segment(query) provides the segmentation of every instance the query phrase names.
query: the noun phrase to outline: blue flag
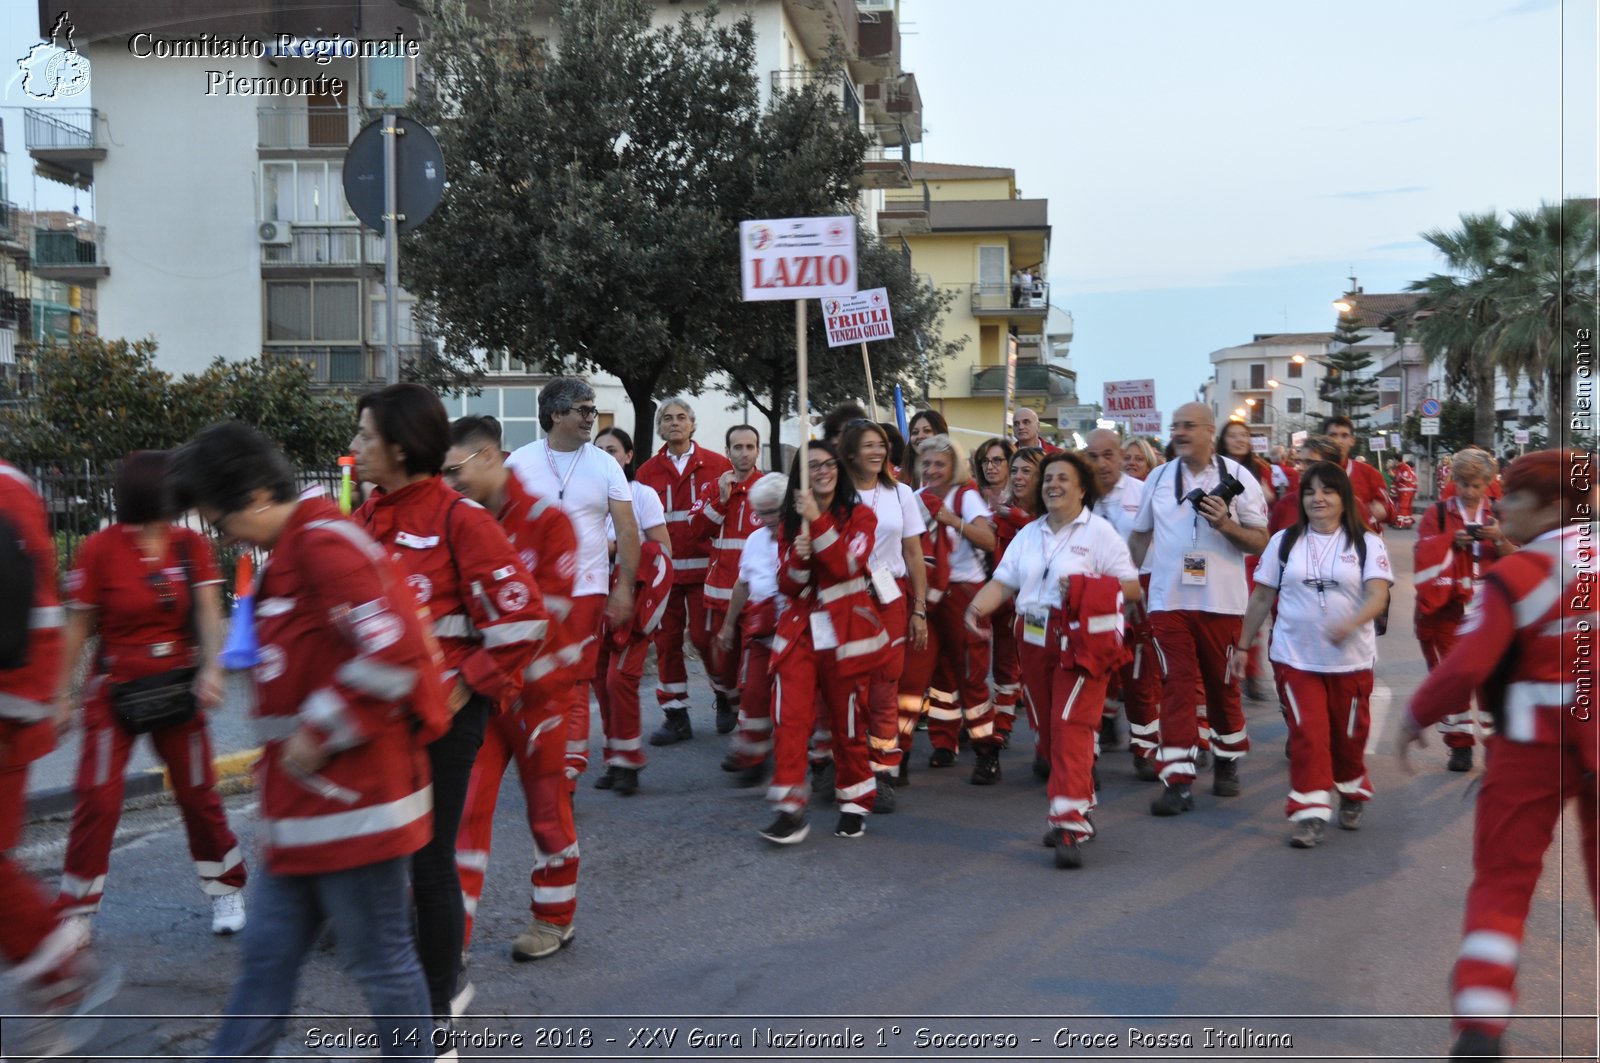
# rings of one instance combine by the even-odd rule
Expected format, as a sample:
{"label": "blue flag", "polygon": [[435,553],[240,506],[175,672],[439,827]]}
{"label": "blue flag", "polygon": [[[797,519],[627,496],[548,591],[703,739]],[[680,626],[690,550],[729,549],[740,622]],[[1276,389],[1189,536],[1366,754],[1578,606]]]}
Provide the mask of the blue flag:
{"label": "blue flag", "polygon": [[894,400],[896,420],[900,432],[903,437],[908,434],[908,425],[902,389],[900,385],[896,384],[894,390]]}

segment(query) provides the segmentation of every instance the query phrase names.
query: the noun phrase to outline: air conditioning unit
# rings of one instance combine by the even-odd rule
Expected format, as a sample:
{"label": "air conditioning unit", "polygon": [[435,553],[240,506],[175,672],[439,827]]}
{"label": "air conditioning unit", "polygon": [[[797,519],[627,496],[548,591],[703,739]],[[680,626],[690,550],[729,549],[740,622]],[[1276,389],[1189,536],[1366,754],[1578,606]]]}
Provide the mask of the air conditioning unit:
{"label": "air conditioning unit", "polygon": [[258,224],[258,238],[260,243],[271,245],[285,245],[292,243],[292,232],[290,223],[282,221],[263,221]]}

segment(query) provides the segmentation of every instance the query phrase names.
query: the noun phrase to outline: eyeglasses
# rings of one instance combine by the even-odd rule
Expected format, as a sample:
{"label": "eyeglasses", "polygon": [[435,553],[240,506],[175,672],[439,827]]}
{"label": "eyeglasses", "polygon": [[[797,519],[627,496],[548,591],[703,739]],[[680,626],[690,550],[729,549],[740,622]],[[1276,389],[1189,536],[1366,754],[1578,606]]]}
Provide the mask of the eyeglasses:
{"label": "eyeglasses", "polygon": [[1205,426],[1202,422],[1185,421],[1183,422],[1174,422],[1168,427],[1172,431],[1188,431]]}
{"label": "eyeglasses", "polygon": [[988,456],[981,459],[981,464],[986,466],[991,465],[998,465],[1003,466],[1007,463],[1005,457],[1003,456]]}
{"label": "eyeglasses", "polygon": [[452,477],[459,474],[463,468],[485,450],[489,444],[485,444],[462,461],[453,465],[445,466],[441,471],[443,476],[448,477]]}
{"label": "eyeglasses", "polygon": [[821,472],[828,471],[832,471],[838,469],[838,461],[830,459],[820,462],[809,462],[807,467],[809,472],[814,475]]}
{"label": "eyeglasses", "polygon": [[581,417],[585,419],[592,419],[598,416],[599,412],[598,408],[592,405],[579,405],[581,406],[571,407],[563,412],[572,413],[576,413]]}

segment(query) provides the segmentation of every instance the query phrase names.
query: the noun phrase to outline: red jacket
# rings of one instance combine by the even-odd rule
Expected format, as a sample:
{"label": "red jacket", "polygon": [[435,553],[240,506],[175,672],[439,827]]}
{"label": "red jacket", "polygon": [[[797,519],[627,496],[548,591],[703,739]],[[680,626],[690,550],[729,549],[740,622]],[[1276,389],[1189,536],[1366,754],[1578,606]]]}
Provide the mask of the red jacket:
{"label": "red jacket", "polygon": [[577,560],[577,541],[570,519],[554,501],[528,492],[514,473],[506,479],[505,501],[497,517],[524,570],[532,575],[549,618],[545,636],[524,673],[525,684],[520,704],[523,709],[554,704],[554,693],[576,681],[574,671],[582,657],[583,641],[565,626],[572,607]]}
{"label": "red jacket", "polygon": [[[1351,459],[1345,463],[1345,470],[1349,475],[1353,493],[1358,503],[1360,514],[1367,529],[1380,534],[1383,526],[1395,512],[1395,506],[1389,495],[1386,483],[1381,472],[1369,464]],[[1378,502],[1383,506],[1383,513],[1375,519],[1371,512],[1369,503]]]}
{"label": "red jacket", "polygon": [[[1493,542],[1481,541],[1464,550],[1455,547],[1454,534],[1465,529],[1466,524],[1455,502],[1439,502],[1426,508],[1420,521],[1413,549],[1415,601],[1414,624],[1417,637],[1424,640],[1454,630],[1461,621],[1478,582],[1500,558]],[[1482,508],[1485,515],[1492,515],[1493,511],[1486,501]]]}
{"label": "red jacket", "polygon": [[353,516],[387,550],[430,615],[433,635],[439,640],[447,661],[446,681],[458,674],[474,692],[485,695],[497,708],[509,705],[521,691],[525,671],[548,630],[547,614],[532,581],[498,523],[483,508],[449,488],[440,477],[430,477],[392,492],[376,491]]}
{"label": "red jacket", "polygon": [[[632,632],[645,636],[653,634],[660,626],[670,598],[670,591],[674,583],[674,561],[658,542],[646,539],[642,544],[636,587]],[[625,643],[625,637],[617,645]]]}
{"label": "red jacket", "polygon": [[733,467],[728,459],[696,443],[680,476],[665,446],[637,470],[636,481],[654,489],[662,499],[671,545],[675,585],[696,584],[705,581],[709,565],[709,557],[704,547],[696,542],[690,527],[690,516],[704,486],[708,484],[715,490],[717,479]]}
{"label": "red jacket", "polygon": [[923,555],[926,572],[926,601],[930,606],[942,599],[949,586],[950,578],[950,545],[948,537],[940,533],[943,526],[936,523],[936,517],[944,505],[942,497],[935,491],[929,488],[921,488],[916,493],[925,527],[922,539]]}
{"label": "red jacket", "polygon": [[728,500],[722,501],[717,481],[700,486],[698,498],[691,512],[689,533],[697,549],[705,551],[709,562],[705,578],[704,596],[710,607],[725,611],[738,578],[739,563],[745,541],[759,526],[748,496],[749,489],[763,474],[753,470],[744,480],[731,483]]}
{"label": "red jacket", "polygon": [[1131,651],[1126,647],[1124,637],[1123,596],[1120,581],[1110,575],[1088,576],[1070,575],[1062,609],[1065,628],[1061,653],[1063,667],[1077,667],[1095,678],[1113,672],[1132,659]]}
{"label": "red jacket", "polygon": [[[29,478],[12,466],[0,460],[0,514],[18,536],[24,550],[34,563],[34,582],[26,663],[15,669],[0,670],[0,768],[18,767],[46,755],[55,746],[54,730],[48,721],[60,665],[61,639],[65,618],[58,594],[54,544],[43,503]],[[12,588],[0,588],[0,593],[9,593]]]}
{"label": "red jacket", "polygon": [[1429,674],[1413,696],[1408,710],[1419,730],[1459,710],[1474,690],[1496,719],[1498,732],[1512,742],[1575,747],[1592,781],[1600,755],[1591,687],[1574,668],[1573,648],[1582,633],[1600,629],[1594,580],[1592,523],[1557,528],[1500,560],[1485,578],[1448,654]]}
{"label": "red jacket", "polygon": [[[432,796],[424,744],[449,726],[440,674],[416,603],[378,545],[325,498],[300,501],[258,575],[256,617],[260,656],[256,671],[255,725],[265,749],[257,768],[261,794],[260,840],[267,865],[276,874],[304,874],[343,870],[411,854],[432,837]],[[283,742],[296,732],[308,733],[331,758],[318,774],[305,778],[282,760]]]}
{"label": "red jacket", "polygon": [[1393,472],[1393,486],[1396,494],[1407,492],[1416,492],[1418,485],[1417,475],[1415,471],[1408,463],[1402,462],[1396,465]]}
{"label": "red jacket", "polygon": [[1006,549],[1021,529],[1036,519],[1025,510],[1011,505],[1000,505],[993,508],[993,516],[996,534],[996,544],[993,554],[993,565],[998,567]]}
{"label": "red jacket", "polygon": [[[774,662],[803,646],[807,653],[831,653],[839,675],[860,676],[878,669],[891,642],[868,591],[867,574],[877,521],[867,505],[854,505],[844,526],[839,528],[831,512],[825,512],[810,525],[812,556],[804,560],[795,553],[793,540],[780,528],[778,583],[787,605],[779,615],[773,645]],[[836,650],[815,650],[811,614],[819,609],[825,610],[837,641]]]}

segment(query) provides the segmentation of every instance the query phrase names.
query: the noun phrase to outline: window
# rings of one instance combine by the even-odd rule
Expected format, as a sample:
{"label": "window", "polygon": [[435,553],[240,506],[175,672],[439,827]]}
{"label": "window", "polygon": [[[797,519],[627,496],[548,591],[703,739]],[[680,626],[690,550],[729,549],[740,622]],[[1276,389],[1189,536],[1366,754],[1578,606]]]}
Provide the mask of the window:
{"label": "window", "polygon": [[1304,362],[1299,362],[1291,361],[1287,368],[1287,377],[1291,379],[1297,379],[1303,377]]}
{"label": "window", "polygon": [[344,198],[342,183],[342,163],[337,161],[272,161],[262,163],[260,219],[310,224],[347,223],[356,221]]}
{"label": "window", "polygon": [[1266,388],[1266,368],[1264,363],[1256,363],[1249,366],[1250,390],[1260,390]]}
{"label": "window", "polygon": [[503,448],[508,452],[541,438],[537,415],[538,389],[533,387],[487,387],[478,395],[455,395],[442,398],[451,418],[469,414],[494,416],[502,423]]}
{"label": "window", "polygon": [[[401,345],[413,345],[419,343],[420,339],[413,320],[414,301],[409,298],[403,298],[398,301],[397,343]],[[387,340],[386,300],[381,293],[371,300],[371,326],[370,333],[373,344],[385,344]]]}
{"label": "window", "polygon": [[1299,397],[1292,397],[1287,400],[1286,409],[1288,413],[1295,414],[1299,414],[1303,413],[1304,400]]}
{"label": "window", "polygon": [[358,281],[303,281],[275,281],[266,283],[266,341],[270,343],[361,343]]}

